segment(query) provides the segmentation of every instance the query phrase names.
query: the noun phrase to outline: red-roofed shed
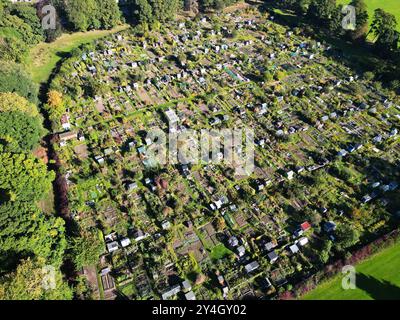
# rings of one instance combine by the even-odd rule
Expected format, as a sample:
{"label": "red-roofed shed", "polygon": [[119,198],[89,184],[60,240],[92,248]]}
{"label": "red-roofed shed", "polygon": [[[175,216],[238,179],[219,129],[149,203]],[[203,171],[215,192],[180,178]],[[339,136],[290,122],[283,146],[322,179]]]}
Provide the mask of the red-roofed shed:
{"label": "red-roofed shed", "polygon": [[309,222],[307,221],[305,222],[300,225],[302,230],[305,231],[306,231],[311,228],[311,226]]}

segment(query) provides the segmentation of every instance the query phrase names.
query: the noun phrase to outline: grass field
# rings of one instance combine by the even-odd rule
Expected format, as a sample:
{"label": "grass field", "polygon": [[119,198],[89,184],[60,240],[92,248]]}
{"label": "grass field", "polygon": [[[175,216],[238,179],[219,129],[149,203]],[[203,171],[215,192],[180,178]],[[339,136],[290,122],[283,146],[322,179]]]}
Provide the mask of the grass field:
{"label": "grass field", "polygon": [[223,258],[228,255],[232,254],[232,251],[231,251],[222,244],[219,244],[213,248],[210,254],[210,257],[214,260],[218,260]]}
{"label": "grass field", "polygon": [[53,70],[64,55],[83,44],[88,43],[111,34],[128,28],[127,24],[110,30],[104,30],[98,31],[98,30],[86,32],[81,32],[70,34],[65,34],[63,35],[53,43],[41,43],[31,49],[29,56],[26,61],[27,69],[31,72],[33,80],[38,83],[45,83],[50,76]]}
{"label": "grass field", "polygon": [[[398,24],[397,30],[400,31],[400,1],[398,0],[365,0],[366,5],[367,3],[370,22],[372,22],[375,9],[380,8],[392,14],[396,17]],[[348,4],[352,1],[350,0],[337,0],[338,5],[339,4]]]}
{"label": "grass field", "polygon": [[339,275],[331,280],[322,284],[314,290],[304,296],[302,299],[307,300],[365,300],[400,299],[400,241],[393,246],[383,250],[372,257],[356,266],[357,275],[356,282],[357,289],[351,290],[343,290],[341,284],[343,275]]}

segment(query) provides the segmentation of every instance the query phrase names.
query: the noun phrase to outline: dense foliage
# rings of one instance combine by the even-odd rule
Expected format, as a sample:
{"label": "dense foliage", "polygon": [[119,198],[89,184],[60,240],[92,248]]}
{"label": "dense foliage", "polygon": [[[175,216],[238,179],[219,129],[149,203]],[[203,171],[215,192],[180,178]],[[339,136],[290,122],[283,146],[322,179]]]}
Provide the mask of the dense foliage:
{"label": "dense foliage", "polygon": [[13,63],[9,61],[0,61],[0,93],[16,93],[32,102],[37,102],[38,87],[35,85],[30,77],[20,65]]}
{"label": "dense foliage", "polygon": [[[121,22],[121,13],[118,5],[115,0],[90,0],[86,1],[74,0],[48,0],[42,1],[33,6],[27,3],[12,3],[4,0],[0,0],[0,57],[8,61],[23,62],[27,56],[30,46],[37,44],[42,41],[52,42],[58,38],[63,32],[63,28],[74,31],[85,31],[93,29],[111,29]],[[44,30],[42,26],[42,19],[49,13],[41,8],[47,5],[53,5],[56,9],[56,28]]]}
{"label": "dense foliage", "polygon": [[[9,263],[31,255],[52,266],[58,272],[63,260],[63,255],[67,245],[65,235],[65,229],[63,219],[45,215],[38,206],[38,202],[48,194],[51,188],[51,184],[54,178],[54,173],[48,172],[45,164],[31,155],[24,153],[14,153],[2,152],[0,156],[0,202],[0,252],[4,258],[0,266],[2,270],[10,271],[14,268]],[[24,277],[17,279],[20,268],[33,268],[33,266],[25,266],[23,262],[18,266],[15,274],[8,274],[0,279],[0,295],[5,299],[29,299],[44,298],[48,294],[52,297],[66,298],[70,296],[69,289],[65,291],[67,287],[63,283],[55,290],[42,292],[42,287],[37,283],[28,284],[30,289],[40,292],[40,297],[29,291],[21,292],[24,283],[32,280]]]}
{"label": "dense foliage", "polygon": [[[42,120],[35,105],[16,93],[7,92],[9,93],[0,93],[0,145],[6,150],[14,152],[29,151],[33,150],[39,143],[44,133],[44,130],[42,124]],[[17,90],[27,93],[29,95],[27,87],[23,88],[23,83],[17,82],[16,77],[14,83],[17,86],[21,86]],[[14,76],[18,76],[18,74],[13,74],[11,72],[5,78],[11,78]],[[30,79],[26,78],[26,85],[29,86]],[[13,82],[5,83],[5,85],[12,86]],[[10,90],[10,88],[4,88],[1,90]],[[16,71],[20,70],[18,66]]]}
{"label": "dense foliage", "polygon": [[199,1],[202,9],[205,10],[215,9],[220,10],[224,8],[237,2],[239,1],[237,0],[201,0],[203,1]]}
{"label": "dense foliage", "polygon": [[40,21],[38,17],[36,8],[29,4],[23,3],[21,4],[14,4],[9,7],[9,10],[11,17],[16,17],[22,20],[25,24],[29,26],[29,31],[31,31],[32,43],[36,43],[44,40],[44,32]]}
{"label": "dense foliage", "polygon": [[[0,299],[69,299],[73,296],[71,290],[63,280],[60,270],[64,257],[64,252],[67,246],[65,231],[64,220],[53,215],[44,213],[39,204],[50,193],[55,176],[54,172],[49,172],[45,163],[33,156],[32,150],[39,145],[40,141],[45,133],[42,123],[42,118],[35,104],[38,92],[37,87],[21,66],[10,61],[0,61],[0,218],[0,268],[2,276],[0,278]],[[44,276],[42,270],[46,265],[54,270],[55,288],[46,289],[43,285]],[[29,15],[34,13],[25,7],[20,7],[24,10],[11,11],[21,16],[21,18],[15,16],[11,18],[18,22],[22,19],[29,21]],[[1,58],[16,60],[6,55]]]}
{"label": "dense foliage", "polygon": [[96,231],[86,231],[79,237],[72,239],[72,249],[73,257],[77,270],[79,270],[86,266],[95,265],[98,261],[99,256],[104,252],[104,247],[103,243],[99,238]]}
{"label": "dense foliage", "polygon": [[0,57],[6,60],[20,62],[24,59],[27,54],[30,45],[34,45],[45,39],[44,38],[44,34],[38,17],[36,13],[36,9],[29,4],[7,4],[2,0],[0,12],[1,17],[0,22]]}
{"label": "dense foliage", "polygon": [[41,161],[28,154],[8,153],[0,153],[0,175],[2,178],[0,181],[0,188],[2,189],[2,193],[10,202],[29,202],[33,204],[43,198],[43,196],[49,192],[51,188],[51,183],[54,179],[54,173],[48,173],[46,165]]}
{"label": "dense foliage", "polygon": [[399,37],[399,33],[396,31],[397,23],[395,16],[380,9],[376,9],[374,14],[374,18],[371,30],[375,38],[375,44],[378,50],[383,50],[389,52],[398,48]]}
{"label": "dense foliage", "polygon": [[[27,258],[17,267],[16,271],[6,276],[0,280],[0,300],[67,300],[72,298],[72,291],[63,281],[61,272],[58,270],[54,270],[48,267],[44,259],[31,259]],[[44,279],[43,275],[48,277]]]}
{"label": "dense foliage", "polygon": [[11,111],[9,112],[0,112],[0,145],[4,145],[7,150],[19,152],[22,151],[30,151],[37,147],[44,132],[40,117],[32,117],[18,111]]}
{"label": "dense foliage", "polygon": [[165,0],[130,0],[129,2],[130,10],[135,18],[137,22],[151,24],[157,21],[162,22],[167,21],[172,18],[176,13],[178,9],[179,5],[179,0],[173,0],[169,1]]}
{"label": "dense foliage", "polygon": [[46,259],[50,263],[59,266],[63,258],[62,256],[66,246],[66,242],[64,234],[64,221],[60,218],[48,217],[41,212],[35,205],[24,202],[13,202],[9,201],[4,204],[0,205],[0,243],[2,252],[11,252],[23,255],[31,253]]}
{"label": "dense foliage", "polygon": [[[399,33],[396,31],[397,23],[395,16],[380,9],[375,10],[373,22],[370,32],[368,30],[368,17],[367,6],[364,0],[354,0],[349,3],[356,8],[356,24],[354,30],[349,30],[349,34],[353,40],[364,39],[371,32],[375,36],[374,40],[375,44],[379,49],[383,49],[389,51],[394,50],[398,48]],[[342,12],[343,5],[337,6],[336,0],[304,0],[300,1],[288,0],[283,0],[273,1],[267,0],[265,4],[271,4],[280,6],[280,7],[293,10],[299,14],[304,14],[309,18],[309,22],[314,25],[325,28],[335,35],[344,35],[345,31],[341,26],[344,16]]]}
{"label": "dense foliage", "polygon": [[[39,144],[44,132],[42,121],[36,106],[38,90],[22,67],[12,62],[22,62],[30,46],[44,40],[51,41],[61,34],[61,25],[54,31],[42,31],[36,8],[25,4],[6,4],[0,0],[0,57],[8,62],[0,62],[0,257],[0,271],[6,275],[0,278],[0,299],[68,299],[72,297],[71,289],[63,282],[60,270],[67,244],[64,221],[40,209],[39,203],[49,194],[55,174],[48,171],[44,162],[34,157],[30,152]],[[363,0],[355,0],[351,3],[356,7],[358,19],[355,30],[346,32],[341,27],[341,9],[334,0],[280,0],[280,4],[304,16],[317,26],[326,29],[330,34],[348,37],[353,41],[364,41],[368,35],[368,14]],[[68,29],[76,31],[85,31],[93,29],[109,29],[121,22],[121,16],[116,0],[59,0],[53,1],[65,15]],[[150,25],[171,20],[183,3],[178,0],[130,0],[130,12],[137,22]],[[379,9],[375,11],[374,21],[369,34],[373,35],[376,49],[388,55],[398,50],[399,35],[396,30],[397,24],[394,16]],[[76,269],[95,264],[105,248],[95,232],[86,232],[71,240],[70,247]],[[359,222],[360,227],[354,228],[344,224],[339,225],[335,245],[330,240],[325,243],[318,255],[319,262],[324,265],[332,255],[333,250],[344,253],[358,243],[364,223]],[[67,99],[58,89],[48,92],[48,101],[44,107],[51,115],[50,120],[58,121],[66,111]],[[47,264],[55,267],[57,290],[44,290],[42,270]],[[200,2],[202,10],[220,10],[236,0],[204,0]],[[102,87],[93,79],[86,88],[78,87],[72,89],[92,96],[101,95]],[[263,74],[265,81],[281,81],[287,77],[287,73],[279,70],[273,74],[267,70]],[[178,198],[161,212],[167,216],[173,212],[180,212],[183,206]],[[321,223],[321,215],[310,212],[308,218],[316,226]],[[338,166],[336,173],[348,181],[351,177],[351,173]],[[227,226],[223,218],[214,221],[216,230],[221,231]],[[362,214],[354,211],[351,216],[356,220],[368,220]],[[315,182],[323,186],[323,177]],[[365,74],[365,78],[374,78],[373,74]],[[157,206],[156,213],[162,214]]]}
{"label": "dense foliage", "polygon": [[369,65],[368,68],[374,68],[375,78],[382,80],[388,84],[391,89],[396,90],[400,89],[399,69],[400,71],[400,51],[399,45],[400,35],[397,29],[397,21],[394,15],[381,9],[375,9],[371,27],[369,28],[369,17],[365,0],[354,0],[349,3],[354,6],[356,11],[356,24],[353,29],[345,30],[342,26],[345,16],[342,12],[343,6],[337,5],[335,0],[277,0],[279,1],[265,0],[266,8],[276,7],[289,10],[299,15],[302,19],[303,26],[311,33],[318,33],[322,31],[331,38],[339,38],[346,41],[349,40],[353,41],[356,46],[363,45],[366,51],[370,51],[370,41],[373,41],[373,54],[385,58],[374,66]]}
{"label": "dense foliage", "polygon": [[84,31],[92,29],[109,29],[116,26],[120,21],[120,13],[118,5],[115,0],[89,0],[85,1],[77,0],[71,0],[67,1],[64,1],[64,6],[71,29],[79,31]]}

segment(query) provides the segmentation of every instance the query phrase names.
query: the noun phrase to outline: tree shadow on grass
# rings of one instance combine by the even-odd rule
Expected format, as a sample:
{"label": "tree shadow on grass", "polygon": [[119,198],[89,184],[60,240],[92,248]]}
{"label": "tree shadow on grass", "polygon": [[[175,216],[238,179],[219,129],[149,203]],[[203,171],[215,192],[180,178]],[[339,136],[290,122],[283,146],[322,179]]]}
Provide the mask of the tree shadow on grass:
{"label": "tree shadow on grass", "polygon": [[360,273],[357,276],[357,287],[362,290],[366,292],[370,297],[376,300],[400,300],[400,287],[397,286],[385,280],[379,280],[373,277]]}

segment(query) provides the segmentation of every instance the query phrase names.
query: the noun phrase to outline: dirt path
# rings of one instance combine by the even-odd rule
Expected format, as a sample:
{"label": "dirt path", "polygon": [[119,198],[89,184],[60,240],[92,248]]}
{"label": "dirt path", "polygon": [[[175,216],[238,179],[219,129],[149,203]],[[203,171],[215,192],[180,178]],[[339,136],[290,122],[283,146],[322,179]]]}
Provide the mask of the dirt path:
{"label": "dirt path", "polygon": [[95,266],[91,266],[89,267],[85,267],[83,270],[84,274],[86,277],[91,289],[92,289],[93,294],[93,298],[96,300],[99,300],[100,298],[100,292],[98,280],[96,267]]}

